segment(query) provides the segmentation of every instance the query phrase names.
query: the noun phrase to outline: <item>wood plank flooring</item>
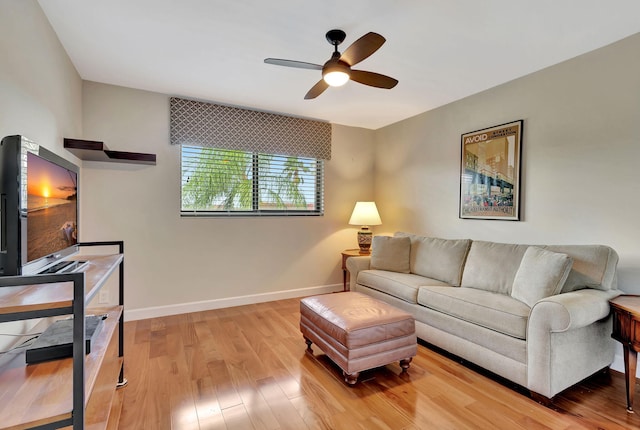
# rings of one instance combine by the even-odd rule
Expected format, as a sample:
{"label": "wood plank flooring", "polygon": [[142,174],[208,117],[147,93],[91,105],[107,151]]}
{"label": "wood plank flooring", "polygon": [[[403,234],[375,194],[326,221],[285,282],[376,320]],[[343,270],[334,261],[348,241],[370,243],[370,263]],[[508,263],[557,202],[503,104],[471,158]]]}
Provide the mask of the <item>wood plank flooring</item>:
{"label": "wood plank flooring", "polygon": [[118,429],[296,429],[567,429],[640,429],[640,416],[625,412],[624,376],[616,372],[603,372],[564,392],[556,398],[551,408],[538,404],[504,381],[485,375],[476,368],[421,344],[408,372],[403,374],[397,363],[362,373],[357,386],[349,387],[343,382],[340,370],[314,345],[314,355],[305,353],[306,346],[299,331],[299,299],[291,299],[266,303],[130,322],[125,323],[125,374],[129,381],[128,386],[118,391],[112,412],[120,417]]}

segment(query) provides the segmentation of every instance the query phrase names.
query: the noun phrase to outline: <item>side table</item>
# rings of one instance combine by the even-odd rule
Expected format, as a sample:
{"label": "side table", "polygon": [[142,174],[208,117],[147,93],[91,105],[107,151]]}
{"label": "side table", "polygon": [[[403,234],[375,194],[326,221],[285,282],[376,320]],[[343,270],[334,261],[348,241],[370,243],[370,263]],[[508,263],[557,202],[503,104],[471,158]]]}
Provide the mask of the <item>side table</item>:
{"label": "side table", "polygon": [[625,376],[627,396],[627,411],[633,414],[633,406],[636,382],[637,352],[640,351],[640,296],[636,295],[621,295],[609,301],[613,311],[613,327],[612,338],[622,343],[624,354]]}
{"label": "side table", "polygon": [[343,291],[350,291],[347,283],[348,279],[348,272],[346,268],[346,262],[348,258],[355,256],[366,256],[370,255],[370,252],[366,253],[362,253],[359,249],[349,249],[342,251],[342,259],[343,281]]}

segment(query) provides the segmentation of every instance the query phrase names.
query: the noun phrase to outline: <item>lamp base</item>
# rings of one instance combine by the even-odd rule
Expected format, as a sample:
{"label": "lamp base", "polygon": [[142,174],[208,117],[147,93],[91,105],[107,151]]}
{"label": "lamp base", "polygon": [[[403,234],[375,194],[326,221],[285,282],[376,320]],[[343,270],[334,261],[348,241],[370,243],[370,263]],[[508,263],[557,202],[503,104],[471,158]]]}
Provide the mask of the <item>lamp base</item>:
{"label": "lamp base", "polygon": [[370,254],[370,250],[372,241],[372,234],[371,230],[367,227],[362,227],[362,229],[358,231],[357,235],[359,248],[360,250],[360,254],[366,255]]}

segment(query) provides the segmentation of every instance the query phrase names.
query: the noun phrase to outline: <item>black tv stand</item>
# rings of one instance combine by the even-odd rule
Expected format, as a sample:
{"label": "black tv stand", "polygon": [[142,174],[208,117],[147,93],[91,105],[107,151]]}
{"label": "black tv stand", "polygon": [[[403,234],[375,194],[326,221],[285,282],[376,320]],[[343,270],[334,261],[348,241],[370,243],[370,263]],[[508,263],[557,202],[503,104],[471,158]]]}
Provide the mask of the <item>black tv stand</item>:
{"label": "black tv stand", "polygon": [[[116,428],[120,414],[111,414],[117,388],[125,385],[124,370],[124,243],[120,241],[78,243],[79,247],[116,246],[119,253],[75,256],[75,261],[85,260],[84,273],[65,271],[74,266],[68,266],[63,272],[22,276],[0,276],[3,299],[0,308],[0,323],[49,317],[73,315],[73,320],[61,320],[63,324],[72,322],[71,358],[26,364],[26,353],[23,347],[0,355],[0,378],[6,386],[7,402],[0,402],[1,428],[40,429],[66,428],[70,426],[75,430],[90,428]],[[119,304],[87,308],[112,274],[117,274],[119,281]],[[99,329],[94,332],[88,349],[85,337],[92,332],[85,316],[90,314],[98,316]],[[70,342],[55,342],[55,348]],[[29,412],[15,414],[15,410]]]}

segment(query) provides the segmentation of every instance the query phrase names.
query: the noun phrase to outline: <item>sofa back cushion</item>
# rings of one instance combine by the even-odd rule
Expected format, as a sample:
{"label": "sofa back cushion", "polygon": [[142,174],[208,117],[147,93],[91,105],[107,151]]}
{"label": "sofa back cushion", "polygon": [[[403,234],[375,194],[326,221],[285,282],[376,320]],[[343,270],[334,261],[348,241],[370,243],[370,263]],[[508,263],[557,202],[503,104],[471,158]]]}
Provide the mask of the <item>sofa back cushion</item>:
{"label": "sofa back cushion", "polygon": [[565,253],[573,259],[573,264],[568,277],[561,291],[563,293],[585,288],[592,288],[602,290],[617,289],[617,278],[616,273],[618,260],[618,256],[615,250],[607,246],[601,245],[550,245],[543,248],[554,252]]}
{"label": "sofa back cushion", "polygon": [[370,266],[371,269],[385,270],[402,273],[410,273],[410,258],[411,240],[407,237],[375,236],[372,240],[372,248]]}
{"label": "sofa back cushion", "polygon": [[427,237],[398,232],[394,237],[409,237],[411,242],[410,263],[410,271],[411,273],[438,280],[453,286],[460,286],[465,261],[471,244],[471,240],[467,239],[454,240],[450,239],[443,239]]}
{"label": "sofa back cushion", "polygon": [[524,254],[529,246],[528,245],[510,244],[480,241],[473,241],[468,254],[464,268],[461,285],[463,287],[475,288],[509,295],[517,272]]}
{"label": "sofa back cushion", "polygon": [[536,302],[542,299],[559,293],[565,283],[572,265],[572,259],[567,254],[554,252],[535,246],[529,246],[522,259],[519,267],[516,273],[511,292],[512,297],[526,304],[532,308]]}

